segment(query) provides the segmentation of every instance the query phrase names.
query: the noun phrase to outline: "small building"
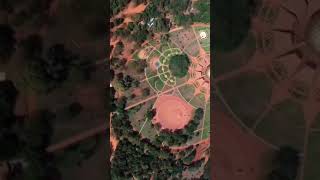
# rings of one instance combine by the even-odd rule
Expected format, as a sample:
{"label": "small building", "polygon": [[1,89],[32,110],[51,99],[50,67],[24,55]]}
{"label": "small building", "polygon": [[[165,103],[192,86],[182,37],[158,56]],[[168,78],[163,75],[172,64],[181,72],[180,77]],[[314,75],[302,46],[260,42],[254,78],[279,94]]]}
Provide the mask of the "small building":
{"label": "small building", "polygon": [[155,18],[151,18],[149,22],[147,24],[150,29],[154,24],[155,22]]}

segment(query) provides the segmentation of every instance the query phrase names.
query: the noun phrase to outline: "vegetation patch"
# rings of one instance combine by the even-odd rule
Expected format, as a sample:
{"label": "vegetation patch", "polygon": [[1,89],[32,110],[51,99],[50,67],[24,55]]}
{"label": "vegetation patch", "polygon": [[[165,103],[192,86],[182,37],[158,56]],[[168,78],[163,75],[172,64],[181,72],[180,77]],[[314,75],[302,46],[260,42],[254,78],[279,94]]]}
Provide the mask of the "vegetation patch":
{"label": "vegetation patch", "polygon": [[233,50],[239,46],[243,40],[247,37],[251,23],[251,16],[255,13],[257,4],[253,1],[249,0],[238,1],[230,0],[226,0],[222,1],[218,1],[213,5],[217,8],[213,12],[213,16],[217,18],[215,18],[215,32],[213,35],[213,40],[215,43],[214,49],[218,51],[229,52]]}
{"label": "vegetation patch", "polygon": [[199,1],[195,1],[194,5],[193,5],[195,9],[197,9],[198,12],[192,17],[192,20],[195,22],[210,23],[210,0],[197,0]]}
{"label": "vegetation patch", "polygon": [[206,139],[206,138],[210,137],[210,104],[209,102],[206,106],[205,117],[204,116],[204,120],[203,124],[204,123],[202,131],[202,139]]}
{"label": "vegetation patch", "polygon": [[187,75],[189,67],[191,63],[187,55],[183,54],[179,55],[172,56],[169,62],[169,68],[173,76],[180,78],[181,78]]}
{"label": "vegetation patch", "polygon": [[273,107],[273,110],[265,116],[265,118],[259,123],[255,132],[269,142],[275,144],[273,145],[282,146],[289,145],[294,148],[300,150],[303,148],[305,129],[304,115],[302,106],[296,102],[290,101],[288,100],[284,102]]}
{"label": "vegetation patch", "polygon": [[205,97],[203,93],[201,93],[193,97],[191,101],[190,100],[190,104],[197,108],[198,107],[204,108],[205,104]]}
{"label": "vegetation patch", "polygon": [[194,96],[195,88],[193,85],[188,84],[188,85],[183,86],[179,88],[179,90],[184,99],[187,101],[191,100]]}
{"label": "vegetation patch", "polygon": [[[272,87],[271,81],[262,73],[246,73],[239,76],[223,81],[219,83],[217,88],[222,96],[225,100],[227,104],[228,104],[235,115],[239,117],[243,123],[249,127],[252,127],[255,122],[266,107],[270,100],[272,91],[271,89]],[[237,93],[233,92],[237,89]]]}
{"label": "vegetation patch", "polygon": [[204,112],[202,108],[199,108],[195,110],[194,115],[192,119],[185,127],[186,128],[176,131],[173,132],[169,130],[161,130],[159,136],[157,136],[155,144],[156,143],[160,144],[163,143],[164,143],[169,146],[176,145],[182,145],[186,143],[188,143],[186,142],[194,137],[194,132],[197,128],[199,126],[200,122],[203,118],[204,114]]}
{"label": "vegetation patch", "polygon": [[319,152],[320,144],[319,142],[320,138],[320,134],[318,133],[310,133],[308,139],[309,137],[307,149],[305,162],[305,166],[304,179],[310,180],[314,180],[319,179],[320,175],[320,170],[319,172],[318,164],[320,160],[320,156]]}

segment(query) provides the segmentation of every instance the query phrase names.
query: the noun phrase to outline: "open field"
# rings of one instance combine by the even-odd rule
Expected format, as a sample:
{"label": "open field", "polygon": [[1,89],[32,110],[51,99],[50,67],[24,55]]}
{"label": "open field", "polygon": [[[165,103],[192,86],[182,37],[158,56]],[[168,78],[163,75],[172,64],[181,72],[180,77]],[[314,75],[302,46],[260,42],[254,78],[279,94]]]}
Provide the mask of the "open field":
{"label": "open field", "polygon": [[[283,146],[288,146],[298,150],[300,157],[300,164],[297,180],[315,180],[320,178],[320,174],[316,171],[319,158],[319,135],[319,107],[320,102],[319,95],[319,74],[315,73],[319,70],[319,54],[313,50],[318,48],[315,34],[317,28],[312,25],[318,17],[317,13],[320,8],[320,2],[309,3],[301,0],[293,0],[280,2],[276,1],[263,1],[255,17],[252,17],[253,23],[249,31],[249,35],[238,48],[229,53],[219,53],[215,63],[216,71],[213,79],[217,82],[217,94],[221,97],[221,103],[242,129],[255,139],[260,141],[270,148],[277,149]],[[299,42],[310,41],[312,45],[301,44],[291,38],[300,36],[302,32],[307,32]],[[281,30],[287,27],[294,27],[291,35]],[[253,69],[259,73],[252,73]],[[305,17],[305,13],[310,14]]]}

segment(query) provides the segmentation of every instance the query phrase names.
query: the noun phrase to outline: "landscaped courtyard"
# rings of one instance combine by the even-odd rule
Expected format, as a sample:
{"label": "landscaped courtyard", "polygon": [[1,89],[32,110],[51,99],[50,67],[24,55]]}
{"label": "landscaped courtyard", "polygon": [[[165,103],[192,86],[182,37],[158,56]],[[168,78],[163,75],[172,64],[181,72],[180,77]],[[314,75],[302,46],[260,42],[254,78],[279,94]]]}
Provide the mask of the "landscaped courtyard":
{"label": "landscaped courtyard", "polygon": [[[157,113],[154,119],[149,119],[143,116],[146,112],[146,108],[142,108],[135,113],[141,114],[140,118],[135,117],[131,118],[132,124],[137,131],[144,137],[155,140],[155,136],[160,134],[162,129],[175,131],[184,129],[192,119],[197,108],[203,109],[204,114],[193,134],[194,137],[188,140],[187,144],[195,144],[203,140],[209,140],[210,130],[210,49],[208,48],[210,43],[210,33],[209,26],[202,27],[196,26],[185,29],[185,28],[174,30],[169,33],[169,40],[161,43],[151,42],[147,43],[145,47],[137,51],[135,61],[146,61],[148,65],[145,69],[145,79],[140,81],[144,83],[147,82],[153,91],[150,96],[141,101],[128,103],[127,110],[146,103],[150,105],[149,109],[155,109]],[[156,127],[160,125],[160,129]]]}

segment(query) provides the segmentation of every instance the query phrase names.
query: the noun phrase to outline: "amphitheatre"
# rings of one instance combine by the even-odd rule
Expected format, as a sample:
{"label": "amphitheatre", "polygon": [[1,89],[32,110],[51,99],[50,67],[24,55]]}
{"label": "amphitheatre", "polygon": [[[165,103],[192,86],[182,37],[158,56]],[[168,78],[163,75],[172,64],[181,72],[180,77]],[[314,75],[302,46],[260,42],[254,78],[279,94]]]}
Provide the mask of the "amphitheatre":
{"label": "amphitheatre", "polygon": [[[132,119],[132,125],[142,136],[153,140],[156,135],[159,134],[159,129],[155,129],[153,125],[158,124],[163,129],[174,131],[184,128],[192,119],[194,112],[197,108],[202,108],[204,112],[203,118],[194,134],[194,138],[188,141],[186,145],[204,143],[207,148],[209,147],[210,125],[210,33],[210,26],[206,25],[199,25],[195,24],[188,28],[180,28],[172,29],[169,33],[169,39],[166,41],[149,41],[140,49],[135,52],[133,61],[147,61],[147,66],[145,69],[145,77],[139,83],[146,84],[153,90],[149,96],[138,101],[130,102],[127,105],[126,110],[133,109],[143,105]],[[190,64],[189,65],[186,74],[181,77],[177,77],[169,67],[171,59],[180,55],[186,55]],[[146,111],[146,107],[150,107],[156,109],[156,114],[152,120],[143,117]]]}
{"label": "amphitheatre", "polygon": [[301,154],[301,164],[298,180],[320,180],[320,174],[318,167],[320,156],[319,152],[320,144],[320,70],[320,1],[312,0],[264,0],[256,16],[252,17],[252,26],[245,47],[241,47],[230,56],[223,56],[215,61],[215,72],[213,80],[218,103],[225,107],[224,111],[228,113],[235,121],[237,125],[242,127],[248,133],[264,144],[265,149],[277,149],[282,146],[290,146],[298,150]]}

